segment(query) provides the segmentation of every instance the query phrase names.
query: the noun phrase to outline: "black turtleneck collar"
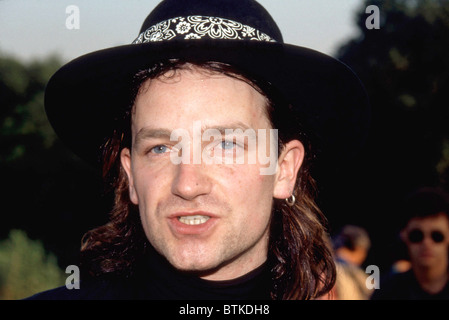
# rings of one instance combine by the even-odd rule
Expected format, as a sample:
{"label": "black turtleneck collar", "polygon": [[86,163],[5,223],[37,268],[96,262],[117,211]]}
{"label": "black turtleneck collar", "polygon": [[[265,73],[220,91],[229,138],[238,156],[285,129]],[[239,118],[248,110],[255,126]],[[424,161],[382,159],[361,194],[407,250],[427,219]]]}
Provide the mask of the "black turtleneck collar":
{"label": "black turtleneck collar", "polygon": [[160,255],[152,248],[140,261],[132,276],[127,277],[113,276],[112,275],[81,281],[79,289],[69,290],[64,286],[37,294],[27,299],[44,300],[173,300],[265,300],[270,299],[270,292],[273,286],[270,269],[266,263],[245,275],[238,278],[226,281],[210,281],[202,279],[195,275],[178,271],[168,263],[166,259]]}
{"label": "black turtleneck collar", "polygon": [[252,271],[240,277],[231,280],[219,281],[213,281],[201,279],[196,274],[185,273],[175,269],[164,257],[160,255],[152,248],[145,257],[141,266],[132,278],[139,282],[137,295],[143,298],[155,299],[202,300],[210,299],[217,300],[223,299],[236,300],[249,300],[270,299],[270,292],[272,288],[271,273],[266,263]]}

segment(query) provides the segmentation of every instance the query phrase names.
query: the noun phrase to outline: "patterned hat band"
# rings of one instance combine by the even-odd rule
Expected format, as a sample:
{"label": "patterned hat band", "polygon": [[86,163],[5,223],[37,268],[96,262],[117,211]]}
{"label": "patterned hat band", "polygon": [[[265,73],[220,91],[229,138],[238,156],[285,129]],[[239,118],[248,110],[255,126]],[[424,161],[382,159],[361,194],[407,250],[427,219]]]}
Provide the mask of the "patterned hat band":
{"label": "patterned hat band", "polygon": [[197,16],[178,17],[163,21],[152,26],[140,34],[131,44],[136,44],[160,41],[187,39],[200,39],[204,38],[215,39],[250,40],[272,42],[277,42],[266,34],[254,28],[232,20],[221,18],[205,16]]}

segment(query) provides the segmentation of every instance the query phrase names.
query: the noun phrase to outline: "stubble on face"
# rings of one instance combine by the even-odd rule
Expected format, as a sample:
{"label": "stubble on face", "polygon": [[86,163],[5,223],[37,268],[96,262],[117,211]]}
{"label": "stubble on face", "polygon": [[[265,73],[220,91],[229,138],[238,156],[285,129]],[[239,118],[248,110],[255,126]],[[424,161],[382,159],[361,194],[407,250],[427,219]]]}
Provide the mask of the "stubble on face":
{"label": "stubble on face", "polygon": [[[145,153],[133,150],[131,167],[128,174],[132,175],[135,202],[139,207],[144,230],[150,242],[172,265],[181,270],[197,272],[205,279],[224,280],[241,276],[262,264],[266,259],[268,248],[268,239],[273,197],[274,177],[260,175],[260,164],[223,165],[191,165],[174,165],[168,161],[166,155],[149,157]],[[166,81],[150,80],[137,98],[133,124],[133,135],[143,128],[174,130],[178,128],[189,128],[194,120],[205,119],[209,125],[222,127],[238,119],[256,130],[271,128],[264,108],[266,99],[243,81],[220,75],[209,76],[197,71],[180,71],[175,81]],[[180,233],[176,227],[179,223],[169,219],[170,215],[177,212],[192,213],[200,212],[210,212],[214,217],[209,230],[192,234]],[[183,113],[178,112],[182,106]],[[202,191],[193,192],[195,188]]]}

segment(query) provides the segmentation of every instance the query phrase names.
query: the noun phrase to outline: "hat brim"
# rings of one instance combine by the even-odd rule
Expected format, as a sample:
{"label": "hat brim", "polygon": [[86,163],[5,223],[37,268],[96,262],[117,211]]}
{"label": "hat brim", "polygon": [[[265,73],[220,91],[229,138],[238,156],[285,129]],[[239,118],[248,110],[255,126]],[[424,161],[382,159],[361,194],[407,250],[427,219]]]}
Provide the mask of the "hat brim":
{"label": "hat brim", "polygon": [[190,61],[215,61],[227,63],[250,74],[270,82],[291,104],[302,115],[307,118],[308,128],[316,133],[320,138],[324,157],[335,161],[352,154],[361,147],[366,137],[370,119],[369,103],[363,86],[352,70],[340,61],[321,53],[307,48],[286,44],[252,41],[214,40],[212,45],[206,41],[196,41],[192,40],[187,43],[160,42],[126,45],[98,51],[82,56],[66,64],[53,75],[47,86],[45,96],[45,105],[47,116],[55,131],[63,142],[80,157],[98,166],[101,145],[113,131],[114,120],[129,106],[131,85],[135,74],[159,61],[172,58]]}

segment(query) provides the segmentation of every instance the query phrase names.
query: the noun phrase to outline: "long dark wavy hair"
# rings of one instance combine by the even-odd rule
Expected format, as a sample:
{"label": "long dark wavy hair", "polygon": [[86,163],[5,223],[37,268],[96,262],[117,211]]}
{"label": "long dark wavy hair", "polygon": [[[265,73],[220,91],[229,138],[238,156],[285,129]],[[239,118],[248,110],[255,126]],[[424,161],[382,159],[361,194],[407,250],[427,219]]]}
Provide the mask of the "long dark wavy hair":
{"label": "long dark wavy hair", "polygon": [[139,258],[143,256],[150,245],[143,231],[137,206],[130,201],[127,176],[120,162],[120,153],[123,148],[131,148],[131,118],[134,101],[142,84],[148,79],[153,79],[180,69],[190,68],[194,65],[206,72],[219,73],[245,81],[267,98],[267,115],[274,128],[278,129],[279,153],[286,142],[296,139],[302,142],[306,150],[306,156],[300,169],[293,194],[296,198],[295,205],[289,206],[284,200],[274,199],[270,231],[268,259],[272,273],[273,285],[271,295],[273,299],[314,299],[328,293],[334,285],[336,275],[334,261],[327,237],[327,221],[316,204],[317,190],[315,181],[312,177],[311,172],[314,156],[311,136],[306,134],[307,130],[301,123],[301,115],[292,111],[292,107],[283,98],[268,82],[256,80],[256,77],[241,72],[226,64],[213,62],[194,63],[175,60],[169,60],[158,64],[146,70],[141,71],[136,74],[129,107],[121,119],[117,119],[116,128],[103,146],[103,175],[106,184],[116,195],[108,223],[86,233],[82,239],[80,263],[85,276],[95,277],[110,274],[128,276],[132,273]]}

